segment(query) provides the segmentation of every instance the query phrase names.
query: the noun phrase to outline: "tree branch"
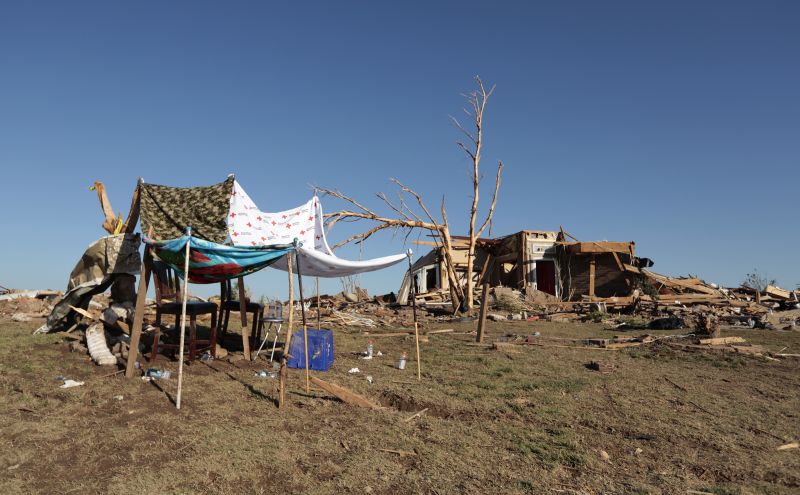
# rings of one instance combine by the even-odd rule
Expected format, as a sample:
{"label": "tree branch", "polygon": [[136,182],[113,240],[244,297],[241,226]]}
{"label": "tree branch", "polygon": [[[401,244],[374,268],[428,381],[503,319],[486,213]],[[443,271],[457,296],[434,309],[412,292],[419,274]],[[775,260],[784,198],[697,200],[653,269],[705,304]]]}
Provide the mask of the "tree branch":
{"label": "tree branch", "polygon": [[491,203],[485,220],[479,229],[477,233],[476,237],[480,237],[487,225],[490,225],[489,230],[491,233],[491,226],[493,214],[495,208],[501,181],[501,173],[504,166],[503,162],[501,160],[498,166],[494,191]]}

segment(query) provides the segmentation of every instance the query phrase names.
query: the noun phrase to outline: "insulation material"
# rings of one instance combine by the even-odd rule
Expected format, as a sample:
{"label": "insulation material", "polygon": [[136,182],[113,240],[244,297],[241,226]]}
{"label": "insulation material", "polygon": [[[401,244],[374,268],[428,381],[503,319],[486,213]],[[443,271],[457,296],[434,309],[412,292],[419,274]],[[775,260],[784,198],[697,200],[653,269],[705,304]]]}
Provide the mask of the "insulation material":
{"label": "insulation material", "polygon": [[86,339],[89,352],[93,360],[99,365],[117,365],[117,359],[111,352],[107,345],[105,334],[102,323],[95,323],[86,330]]}

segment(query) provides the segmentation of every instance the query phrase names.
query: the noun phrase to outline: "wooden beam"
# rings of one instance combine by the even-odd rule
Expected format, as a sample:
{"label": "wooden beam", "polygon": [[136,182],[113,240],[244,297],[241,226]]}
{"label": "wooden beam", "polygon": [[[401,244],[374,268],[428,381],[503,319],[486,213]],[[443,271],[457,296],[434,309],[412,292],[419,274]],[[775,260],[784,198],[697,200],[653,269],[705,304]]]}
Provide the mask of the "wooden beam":
{"label": "wooden beam", "polygon": [[338,398],[346,403],[361,407],[375,410],[382,409],[382,407],[366,398],[345,388],[322,380],[316,377],[311,377],[311,382],[322,389]]}
{"label": "wooden beam", "polygon": [[483,338],[485,331],[486,318],[487,314],[488,307],[489,285],[488,283],[484,283],[482,287],[482,298],[480,310],[480,314],[478,322],[478,327],[477,331],[476,342],[480,343],[483,342]]}
{"label": "wooden beam", "polygon": [[789,300],[791,296],[791,292],[776,286],[768,285],[765,290],[765,294],[776,299]]}
{"label": "wooden beam", "polygon": [[565,243],[567,252],[571,254],[607,253],[615,252],[618,253],[631,254],[633,242],[617,242],[607,241],[597,242],[592,241],[588,242]]}
{"label": "wooden beam", "polygon": [[144,255],[140,272],[140,281],[137,296],[133,324],[131,330],[131,336],[125,375],[128,379],[134,377],[136,368],[135,364],[138,354],[138,348],[142,331],[143,318],[146,304],[146,298],[149,284],[150,274],[150,252],[149,248],[145,248]]}
{"label": "wooden beam", "polygon": [[594,298],[595,292],[595,281],[596,261],[595,256],[596,255],[592,254],[589,263],[589,296]]}
{"label": "wooden beam", "polygon": [[620,271],[624,272],[625,268],[619,256],[616,252],[611,253]]}
{"label": "wooden beam", "polygon": [[632,265],[627,264],[623,264],[624,271],[638,274],[642,272],[639,268]]}
{"label": "wooden beam", "polygon": [[133,233],[135,230],[139,219],[140,211],[140,188],[138,184],[134,191],[129,212],[124,224],[124,233]]}

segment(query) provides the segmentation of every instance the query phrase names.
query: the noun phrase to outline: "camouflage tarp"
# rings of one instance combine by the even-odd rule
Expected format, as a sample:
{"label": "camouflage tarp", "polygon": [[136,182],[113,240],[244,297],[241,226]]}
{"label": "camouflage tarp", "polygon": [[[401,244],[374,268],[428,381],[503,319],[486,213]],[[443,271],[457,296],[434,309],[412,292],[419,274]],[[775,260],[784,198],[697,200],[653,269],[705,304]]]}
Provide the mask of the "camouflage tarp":
{"label": "camouflage tarp", "polygon": [[220,244],[224,243],[228,235],[226,220],[230,210],[230,200],[233,189],[234,179],[232,175],[226,181],[209,186],[182,188],[151,184],[140,184],[140,211],[142,232],[150,238],[163,240],[179,238],[185,234],[187,226],[192,226],[192,236]]}

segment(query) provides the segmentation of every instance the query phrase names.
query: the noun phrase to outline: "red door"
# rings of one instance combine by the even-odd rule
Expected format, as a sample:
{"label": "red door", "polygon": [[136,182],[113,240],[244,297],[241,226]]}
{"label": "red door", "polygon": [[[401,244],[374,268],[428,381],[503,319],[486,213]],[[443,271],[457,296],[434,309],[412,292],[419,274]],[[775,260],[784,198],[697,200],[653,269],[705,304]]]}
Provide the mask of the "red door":
{"label": "red door", "polygon": [[538,290],[552,295],[556,295],[555,266],[553,260],[536,260],[536,281]]}

